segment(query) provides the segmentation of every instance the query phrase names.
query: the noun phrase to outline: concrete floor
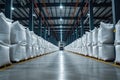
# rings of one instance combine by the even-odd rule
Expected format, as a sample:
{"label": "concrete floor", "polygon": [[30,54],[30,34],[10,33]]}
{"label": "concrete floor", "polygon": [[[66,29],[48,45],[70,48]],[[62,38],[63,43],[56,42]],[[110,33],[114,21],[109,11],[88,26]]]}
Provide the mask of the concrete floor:
{"label": "concrete floor", "polygon": [[14,65],[12,68],[2,71],[0,71],[0,80],[120,80],[120,69],[113,66],[109,65],[99,62],[93,60],[82,56],[78,56],[78,55],[66,52],[59,51],[45,56],[40,57],[24,63]]}

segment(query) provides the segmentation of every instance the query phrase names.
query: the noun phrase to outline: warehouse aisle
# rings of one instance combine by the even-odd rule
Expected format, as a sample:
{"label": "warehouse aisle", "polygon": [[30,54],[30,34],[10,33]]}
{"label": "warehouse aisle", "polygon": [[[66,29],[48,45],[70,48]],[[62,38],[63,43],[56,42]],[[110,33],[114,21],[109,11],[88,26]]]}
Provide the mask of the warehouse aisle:
{"label": "warehouse aisle", "polygon": [[120,80],[120,69],[103,63],[98,62],[88,58],[86,58],[82,56],[78,56],[78,55],[66,52],[59,51],[36,59],[34,59],[28,62],[17,64],[10,69],[4,71],[0,71],[0,80]]}

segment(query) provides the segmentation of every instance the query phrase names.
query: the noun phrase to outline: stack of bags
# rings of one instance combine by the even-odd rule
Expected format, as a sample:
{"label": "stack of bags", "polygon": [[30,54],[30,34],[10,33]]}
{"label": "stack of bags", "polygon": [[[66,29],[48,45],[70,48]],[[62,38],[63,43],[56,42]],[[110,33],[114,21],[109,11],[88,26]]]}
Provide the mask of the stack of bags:
{"label": "stack of bags", "polygon": [[41,54],[45,53],[44,52],[44,41],[42,37],[41,40],[41,44],[42,42],[41,47]]}
{"label": "stack of bags", "polygon": [[36,57],[37,53],[36,50],[37,38],[35,35],[36,34],[32,31],[29,33],[31,33],[31,37],[32,43],[31,41],[32,47],[32,51],[33,57]]}
{"label": "stack of bags", "polygon": [[91,32],[87,32],[87,44],[88,52],[88,56],[93,57],[92,48],[92,32],[90,31]]}
{"label": "stack of bags", "polygon": [[16,62],[18,62],[22,60],[27,59],[26,52],[26,32],[25,27],[21,25],[18,21],[17,21],[13,23],[11,27],[11,35],[10,39],[11,41],[10,54],[11,61]]}
{"label": "stack of bags", "polygon": [[4,65],[12,63],[10,61],[10,57],[9,54],[10,56],[9,52],[10,40],[10,31],[12,23],[12,20],[7,19],[2,12],[1,14],[0,12],[0,67]]}
{"label": "stack of bags", "polygon": [[30,31],[27,27],[26,29],[26,54],[28,58],[33,58],[32,51],[32,43],[31,45],[32,41],[31,34],[30,35]]}
{"label": "stack of bags", "polygon": [[49,42],[38,36],[33,32],[28,30],[30,29],[26,28],[17,21],[16,20],[13,24],[12,22],[13,21],[5,17],[3,13],[0,13],[0,25],[1,23],[0,28],[0,67],[7,64],[11,64],[11,62],[18,62],[22,60],[24,60],[38,56],[41,54],[45,54],[44,51],[45,48],[47,52],[59,50],[57,49],[59,48]]}
{"label": "stack of bags", "polygon": [[85,44],[84,41],[84,34],[81,39],[82,45],[81,54],[84,54],[85,50],[84,45]]}
{"label": "stack of bags", "polygon": [[40,44],[42,44],[38,41],[41,41],[39,39],[41,38],[37,36],[37,52],[38,56],[41,54],[40,49]]}
{"label": "stack of bags", "polygon": [[92,32],[92,36],[93,34],[92,39],[92,47],[93,51],[92,49],[93,53],[93,57],[98,58],[98,29],[96,27]]}
{"label": "stack of bags", "polygon": [[99,53],[99,59],[101,59],[107,61],[111,61],[115,59],[114,46],[114,31],[113,33],[114,29],[113,24],[108,24],[101,22],[100,24],[100,28],[98,30],[98,39]]}
{"label": "stack of bags", "polygon": [[42,47],[42,43],[43,45],[42,40],[42,39],[43,38],[39,37],[38,42],[39,48],[39,52],[41,56],[43,52]]}
{"label": "stack of bags", "polygon": [[35,42],[36,40],[35,46],[34,44],[36,56],[39,56],[39,49],[38,40],[38,36],[37,35],[33,35],[36,37]]}
{"label": "stack of bags", "polygon": [[76,52],[79,53],[80,53],[80,39],[77,39],[76,42],[77,43],[76,48]]}
{"label": "stack of bags", "polygon": [[82,39],[81,38],[77,39],[79,40],[78,43],[79,47],[77,48],[79,49],[78,52],[81,53],[82,51]]}
{"label": "stack of bags", "polygon": [[74,52],[77,52],[77,40],[75,40],[74,43]]}
{"label": "stack of bags", "polygon": [[88,51],[87,44],[87,33],[83,35],[83,41],[82,39],[83,45],[83,53],[84,55],[88,55]]}
{"label": "stack of bags", "polygon": [[120,63],[120,21],[118,21],[118,22],[115,26],[116,31],[115,36],[115,45],[116,57],[115,62]]}

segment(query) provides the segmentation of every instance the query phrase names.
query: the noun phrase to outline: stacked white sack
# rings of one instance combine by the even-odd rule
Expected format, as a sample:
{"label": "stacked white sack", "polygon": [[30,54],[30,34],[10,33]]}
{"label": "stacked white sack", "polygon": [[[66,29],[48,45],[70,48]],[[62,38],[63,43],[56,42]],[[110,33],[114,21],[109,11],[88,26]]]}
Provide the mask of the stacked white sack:
{"label": "stacked white sack", "polygon": [[114,47],[113,42],[114,44],[114,35],[113,31],[114,29],[113,24],[107,24],[102,22],[101,21],[100,26],[98,33],[98,39],[99,53],[99,59],[106,60],[114,60],[115,58]]}
{"label": "stacked white sack", "polygon": [[30,31],[27,27],[26,29],[26,54],[28,58],[33,58],[32,51],[32,43],[31,45],[32,41],[32,38],[30,32]]}
{"label": "stacked white sack", "polygon": [[32,51],[33,57],[36,57],[37,55],[36,50],[37,38],[35,35],[36,34],[32,31],[30,32],[32,37],[32,43],[31,41],[32,47]]}
{"label": "stacked white sack", "polygon": [[91,32],[86,32],[87,34],[87,44],[88,52],[88,56],[92,56],[91,57],[93,56],[92,49],[92,32],[90,31]]}
{"label": "stacked white sack", "polygon": [[92,36],[93,34],[92,39],[92,45],[93,49],[92,47],[93,51],[93,57],[98,58],[98,29],[96,27],[92,32]]}
{"label": "stacked white sack", "polygon": [[21,25],[18,21],[17,21],[13,23],[11,27],[11,39],[10,37],[11,41],[10,55],[11,61],[13,61],[18,62],[22,60],[27,59],[26,52],[26,36],[25,27]]}
{"label": "stacked white sack", "polygon": [[0,13],[0,67],[4,65],[12,63],[10,61],[9,51],[10,41],[10,31],[12,22],[13,21],[5,17],[6,16],[2,13]]}
{"label": "stacked white sack", "polygon": [[115,26],[115,31],[116,29],[115,36],[115,47],[116,57],[115,62],[120,63],[120,19],[117,24]]}

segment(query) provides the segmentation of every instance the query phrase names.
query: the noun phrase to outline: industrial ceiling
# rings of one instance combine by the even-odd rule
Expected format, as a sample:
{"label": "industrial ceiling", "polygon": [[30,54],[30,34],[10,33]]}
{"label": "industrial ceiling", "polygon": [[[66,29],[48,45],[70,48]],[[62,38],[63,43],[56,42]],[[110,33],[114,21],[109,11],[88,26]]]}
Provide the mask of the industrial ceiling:
{"label": "industrial ceiling", "polygon": [[[33,0],[34,4],[34,30],[38,29],[39,23],[39,18],[40,16],[42,21],[41,28],[46,28],[47,31],[50,30],[52,36],[53,34],[54,38],[58,41],[60,40],[60,33],[62,28],[62,33],[63,41],[67,41],[68,37],[72,35],[76,30],[77,28],[78,37],[80,37],[80,31],[81,27],[80,21],[82,16],[84,20],[84,30],[87,31],[89,30],[89,10],[88,6],[89,6],[88,0]],[[93,8],[93,22],[95,27],[99,27],[99,25],[101,21],[109,23],[112,23],[112,4],[111,0],[92,0]],[[31,0],[13,0],[13,6],[14,10],[12,13],[12,19],[16,21],[17,20],[23,25],[27,27],[29,27],[29,9]],[[5,0],[0,0],[0,12],[5,12]]]}

